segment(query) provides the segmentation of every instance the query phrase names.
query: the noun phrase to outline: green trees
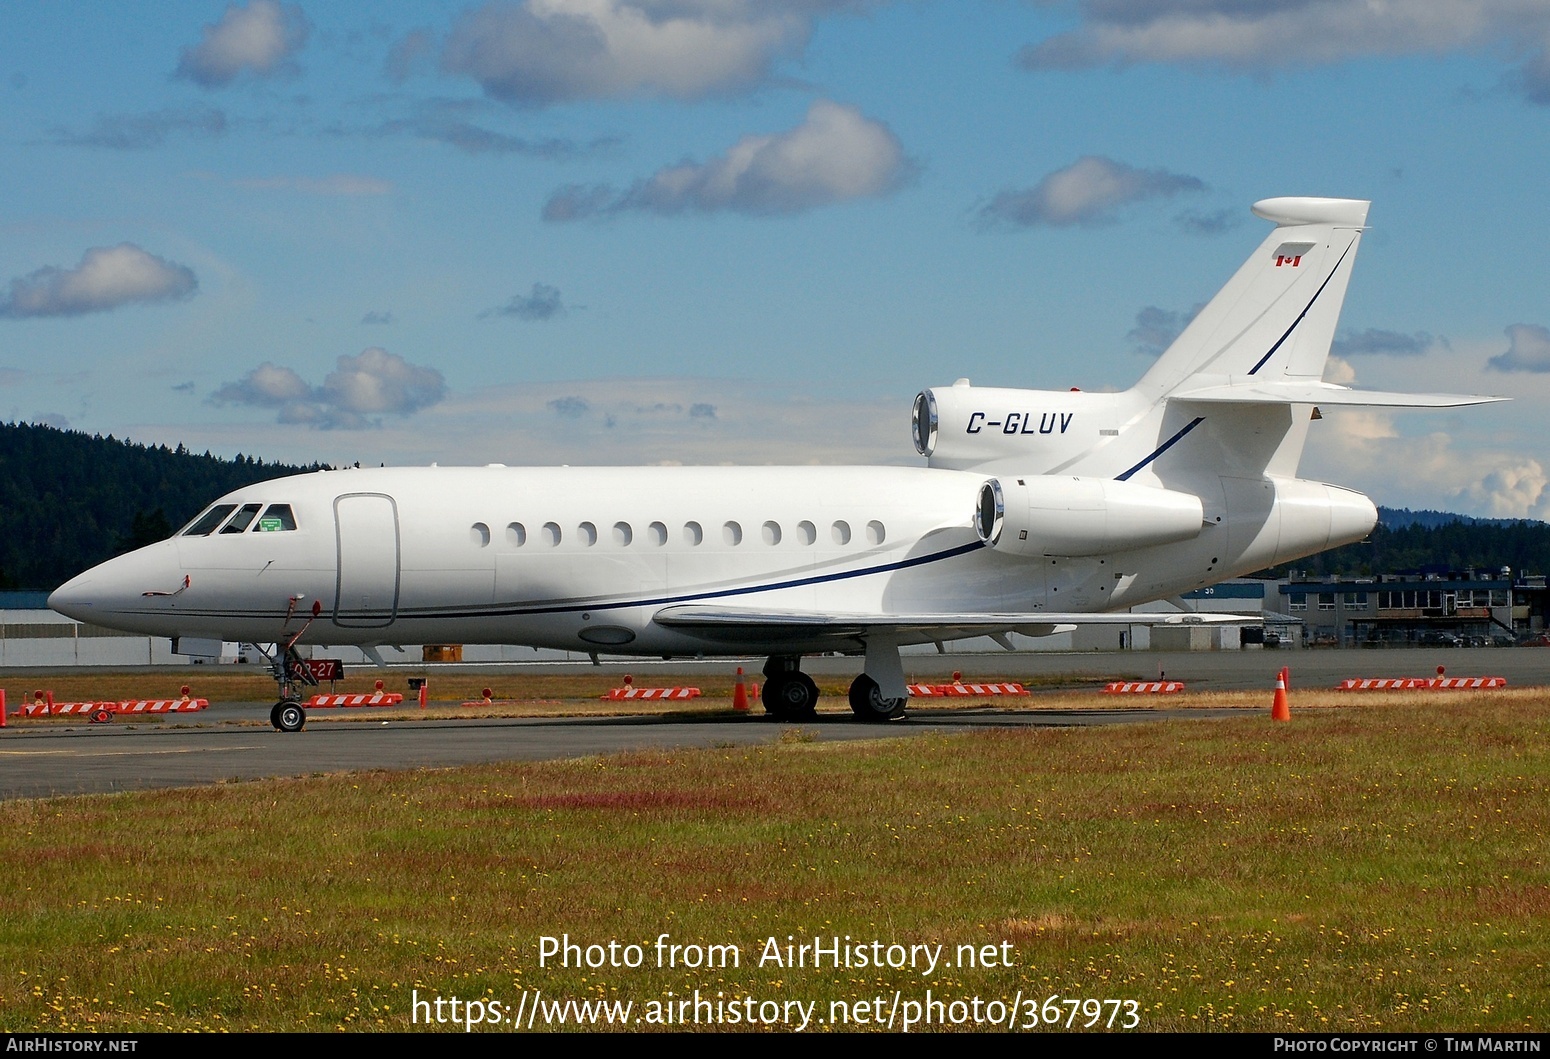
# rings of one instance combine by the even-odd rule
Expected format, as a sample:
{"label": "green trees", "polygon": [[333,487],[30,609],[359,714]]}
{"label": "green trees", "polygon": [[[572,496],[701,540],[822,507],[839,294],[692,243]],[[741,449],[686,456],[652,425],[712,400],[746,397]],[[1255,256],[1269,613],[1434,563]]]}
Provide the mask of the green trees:
{"label": "green trees", "polygon": [[185,447],[150,446],[32,424],[0,422],[0,590],[49,590],[90,566],[119,553],[164,539],[216,497],[242,485],[322,468],[321,464],[303,467],[276,464],[241,455],[232,460],[190,453]]}

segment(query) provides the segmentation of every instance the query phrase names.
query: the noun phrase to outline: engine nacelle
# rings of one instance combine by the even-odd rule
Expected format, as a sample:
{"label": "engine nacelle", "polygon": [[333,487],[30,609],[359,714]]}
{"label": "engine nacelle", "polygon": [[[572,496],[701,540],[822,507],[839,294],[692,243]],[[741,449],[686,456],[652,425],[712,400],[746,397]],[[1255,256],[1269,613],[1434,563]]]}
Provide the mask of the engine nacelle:
{"label": "engine nacelle", "polygon": [[917,451],[928,458],[931,466],[950,469],[1027,470],[1036,474],[1099,446],[1137,413],[1134,396],[1125,394],[973,387],[964,379],[950,387],[927,389],[917,396],[912,415],[912,434]]}
{"label": "engine nacelle", "polygon": [[1053,475],[990,479],[981,488],[974,522],[980,539],[999,551],[1014,555],[1076,557],[1098,555],[1194,539],[1203,529],[1204,510],[1201,499],[1195,495],[1126,481]]}

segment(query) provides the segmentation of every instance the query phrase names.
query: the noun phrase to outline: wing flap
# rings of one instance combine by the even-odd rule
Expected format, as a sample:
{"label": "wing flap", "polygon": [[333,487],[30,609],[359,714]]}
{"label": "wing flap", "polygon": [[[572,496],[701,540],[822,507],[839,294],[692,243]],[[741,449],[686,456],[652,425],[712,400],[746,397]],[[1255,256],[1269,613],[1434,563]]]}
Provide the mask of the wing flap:
{"label": "wing flap", "polygon": [[1176,613],[1066,613],[1044,612],[1008,613],[842,613],[716,607],[690,604],[666,607],[653,617],[658,624],[708,639],[726,642],[757,642],[788,641],[795,644],[825,644],[859,646],[870,636],[884,635],[901,643],[945,641],[1010,632],[1036,637],[1071,631],[1082,625],[1231,625],[1260,624],[1259,615]]}

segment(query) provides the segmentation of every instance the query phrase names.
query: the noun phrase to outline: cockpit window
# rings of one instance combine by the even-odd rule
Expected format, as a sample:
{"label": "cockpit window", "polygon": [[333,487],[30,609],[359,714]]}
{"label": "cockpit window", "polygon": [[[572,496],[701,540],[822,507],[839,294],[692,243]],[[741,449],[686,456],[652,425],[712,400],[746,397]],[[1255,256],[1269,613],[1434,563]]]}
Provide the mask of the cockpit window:
{"label": "cockpit window", "polygon": [[246,504],[220,530],[221,534],[239,533],[244,532],[261,509],[262,504]]}
{"label": "cockpit window", "polygon": [[259,519],[252,532],[267,532],[296,530],[296,524],[290,504],[271,504]]}
{"label": "cockpit window", "polygon": [[209,535],[238,506],[234,504],[216,504],[193,522],[184,530],[182,535],[191,536],[202,536]]}

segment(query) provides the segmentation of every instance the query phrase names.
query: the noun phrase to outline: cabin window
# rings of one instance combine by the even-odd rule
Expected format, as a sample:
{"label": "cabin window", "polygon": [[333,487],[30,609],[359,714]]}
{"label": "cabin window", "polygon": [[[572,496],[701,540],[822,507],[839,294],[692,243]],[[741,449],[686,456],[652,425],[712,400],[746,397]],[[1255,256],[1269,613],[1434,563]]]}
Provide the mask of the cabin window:
{"label": "cabin window", "polygon": [[869,544],[876,545],[882,544],[886,538],[886,532],[882,523],[876,520],[868,521],[866,529],[866,534]]}
{"label": "cabin window", "polygon": [[218,504],[211,508],[196,520],[184,531],[183,535],[194,536],[203,536],[211,534],[221,522],[236,508],[236,504]]}
{"label": "cabin window", "polygon": [[551,547],[559,545],[562,538],[561,528],[554,521],[544,524],[543,531],[544,542]]}
{"label": "cabin window", "polygon": [[851,538],[851,531],[848,523],[842,520],[836,520],[831,527],[831,535],[834,542],[839,545],[845,545],[849,543]]}
{"label": "cabin window", "polygon": [[697,546],[701,544],[704,536],[702,526],[698,523],[692,521],[685,523],[683,533],[685,542],[692,546]]}
{"label": "cabin window", "polygon": [[515,547],[521,547],[526,544],[527,533],[524,525],[519,522],[511,522],[506,528],[506,538],[509,544]]}
{"label": "cabin window", "polygon": [[253,528],[253,532],[265,532],[292,531],[297,528],[290,504],[271,504],[264,512]]}
{"label": "cabin window", "polygon": [[772,520],[764,523],[762,527],[761,534],[764,543],[768,545],[775,545],[779,544],[782,538],[782,531],[779,523]]}
{"label": "cabin window", "polygon": [[723,538],[726,544],[730,546],[736,546],[740,544],[743,536],[743,532],[739,523],[735,521],[727,521],[723,527]]}
{"label": "cabin window", "polygon": [[476,546],[484,547],[489,545],[491,538],[489,526],[481,522],[476,522],[470,528],[470,539]]}
{"label": "cabin window", "polygon": [[598,537],[598,533],[595,525],[590,522],[583,522],[578,527],[578,532],[580,539],[584,545],[589,547],[596,544]]}
{"label": "cabin window", "polygon": [[667,528],[663,522],[652,522],[648,528],[648,538],[651,544],[658,547],[666,545],[668,534]]}
{"label": "cabin window", "polygon": [[816,540],[817,533],[815,525],[810,521],[804,520],[798,524],[797,529],[798,537],[803,545],[813,545]]}
{"label": "cabin window", "polygon": [[633,529],[627,522],[621,522],[614,523],[612,530],[612,536],[614,543],[620,546],[629,546],[633,539]]}
{"label": "cabin window", "polygon": [[219,530],[223,534],[244,532],[263,506],[260,504],[246,504]]}

